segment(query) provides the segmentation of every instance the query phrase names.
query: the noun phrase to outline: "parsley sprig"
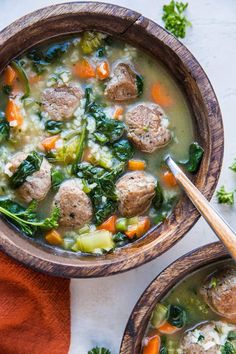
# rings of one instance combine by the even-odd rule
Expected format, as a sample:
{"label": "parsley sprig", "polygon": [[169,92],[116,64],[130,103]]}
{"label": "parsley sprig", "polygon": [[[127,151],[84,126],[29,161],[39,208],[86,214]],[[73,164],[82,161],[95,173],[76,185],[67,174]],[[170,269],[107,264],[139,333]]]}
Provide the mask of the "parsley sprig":
{"label": "parsley sprig", "polygon": [[171,1],[170,3],[163,6],[163,16],[162,18],[165,24],[165,28],[168,30],[178,38],[184,38],[186,34],[186,28],[190,26],[191,26],[191,22],[187,20],[187,19],[184,13],[188,6],[188,3],[179,2],[172,0]]}

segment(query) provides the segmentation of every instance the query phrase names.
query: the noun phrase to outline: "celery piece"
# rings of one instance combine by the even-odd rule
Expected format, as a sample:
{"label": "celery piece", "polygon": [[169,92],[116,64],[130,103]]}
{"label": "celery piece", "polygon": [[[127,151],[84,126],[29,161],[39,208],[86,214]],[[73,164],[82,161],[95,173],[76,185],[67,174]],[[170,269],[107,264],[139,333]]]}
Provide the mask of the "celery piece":
{"label": "celery piece", "polygon": [[168,310],[166,306],[160,303],[158,303],[155,307],[153,312],[152,314],[151,323],[154,328],[157,328],[165,322],[166,320]]}
{"label": "celery piece", "polygon": [[86,234],[90,232],[90,228],[89,225],[87,225],[83,226],[83,227],[79,229],[78,234],[79,232],[79,235],[83,234],[87,233]]}
{"label": "celery piece", "polygon": [[126,231],[128,226],[128,222],[126,218],[119,218],[118,220],[117,218],[116,225],[116,229],[119,231]]}
{"label": "celery piece", "polygon": [[138,216],[130,218],[128,220],[128,225],[134,225],[138,224],[139,220]]}
{"label": "celery piece", "polygon": [[114,243],[112,239],[112,233],[108,231],[102,230],[96,230],[98,231],[88,232],[90,233],[80,235],[77,239],[77,243],[76,244],[78,248],[81,252],[94,253],[98,249],[103,249],[108,251],[114,247]]}
{"label": "celery piece", "polygon": [[70,250],[73,245],[74,245],[75,241],[75,239],[70,237],[65,237],[63,240],[63,248],[67,250]]}

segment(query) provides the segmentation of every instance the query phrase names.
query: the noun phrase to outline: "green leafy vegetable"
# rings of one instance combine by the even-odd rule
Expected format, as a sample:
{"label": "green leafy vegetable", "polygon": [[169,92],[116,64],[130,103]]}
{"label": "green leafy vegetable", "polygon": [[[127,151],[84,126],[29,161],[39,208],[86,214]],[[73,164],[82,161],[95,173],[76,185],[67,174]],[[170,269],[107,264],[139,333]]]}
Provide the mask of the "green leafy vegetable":
{"label": "green leafy vegetable", "polygon": [[44,55],[44,60],[49,63],[54,63],[60,60],[63,54],[65,54],[68,50],[70,46],[70,42],[67,41],[62,43],[56,44],[54,44],[47,49]]}
{"label": "green leafy vegetable", "polygon": [[189,159],[185,162],[180,162],[186,169],[189,172],[193,173],[198,171],[200,165],[204,152],[203,148],[196,142],[194,142],[190,144],[189,151]]}
{"label": "green leafy vegetable", "polygon": [[143,93],[144,81],[142,76],[138,75],[136,75],[136,82],[138,94],[138,96],[141,96]]}
{"label": "green leafy vegetable", "polygon": [[52,135],[54,135],[58,134],[62,131],[63,127],[63,122],[59,121],[49,120],[45,122],[45,130]]}
{"label": "green leafy vegetable", "polygon": [[103,347],[96,347],[92,349],[87,353],[90,354],[111,354],[111,351]]}
{"label": "green leafy vegetable", "polygon": [[42,162],[43,157],[36,152],[31,152],[24,161],[22,161],[18,168],[10,178],[10,186],[15,189],[19,187],[25,182],[27,177],[31,175],[35,172],[39,170]]}
{"label": "green leafy vegetable", "polygon": [[128,140],[124,139],[123,139],[113,144],[113,152],[114,156],[120,160],[120,161],[125,162],[132,158],[134,154],[134,149],[133,147]]}
{"label": "green leafy vegetable", "polygon": [[119,168],[108,171],[101,167],[96,167],[88,163],[83,162],[76,166],[74,171],[78,177],[85,181],[85,184],[92,185],[94,188],[88,188],[88,192],[90,195],[93,204],[95,219],[96,224],[98,225],[108,218],[111,214],[115,212],[117,204],[117,197],[116,193],[115,182],[118,177],[123,171],[121,165]]}
{"label": "green leafy vegetable", "polygon": [[97,56],[100,58],[104,57],[106,53],[106,50],[104,46],[100,48],[97,50]]}
{"label": "green leafy vegetable", "polygon": [[122,247],[130,242],[129,238],[123,233],[121,232],[117,232],[117,233],[113,235],[113,240],[115,243],[116,248],[118,247]]}
{"label": "green leafy vegetable", "polygon": [[157,211],[153,219],[153,222],[157,225],[164,221],[168,217],[175,205],[177,201],[177,196],[174,196],[168,199],[164,199],[164,200],[161,206]]}
{"label": "green leafy vegetable", "polygon": [[82,125],[82,129],[80,135],[80,137],[77,149],[76,150],[76,156],[74,164],[75,163],[80,163],[82,158],[85,145],[86,141],[87,131],[87,120],[83,120]]}
{"label": "green leafy vegetable", "polygon": [[9,140],[10,134],[10,126],[8,122],[6,121],[4,112],[0,112],[0,143],[2,143],[8,140]]}
{"label": "green leafy vegetable", "polygon": [[212,277],[209,284],[209,288],[216,288],[218,283],[217,278],[213,277]]}
{"label": "green leafy vegetable", "polygon": [[176,2],[178,1],[171,0],[171,1],[168,5],[164,5],[163,8],[163,16],[162,18],[165,24],[165,28],[175,35],[178,38],[184,38],[186,34],[186,27],[191,26],[191,22],[189,22],[184,14],[184,13],[188,6],[188,3]]}
{"label": "green leafy vegetable", "polygon": [[157,210],[161,208],[162,205],[164,200],[163,191],[159,182],[157,182],[155,196],[153,200],[153,205]]}
{"label": "green leafy vegetable", "polygon": [[236,340],[236,331],[232,331],[234,330],[230,331],[229,332],[227,338],[228,340],[232,341]]}
{"label": "green leafy vegetable", "polygon": [[65,176],[60,170],[53,168],[51,170],[51,178],[52,186],[53,190],[57,190],[62,182],[65,180]]}
{"label": "green leafy vegetable", "polygon": [[2,87],[2,91],[5,95],[9,96],[10,95],[12,91],[12,87],[9,85],[3,85]]}
{"label": "green leafy vegetable", "polygon": [[224,345],[224,346],[221,347],[221,353],[224,354],[236,354],[236,350],[234,346],[231,342],[227,341],[226,341]]}
{"label": "green leafy vegetable", "polygon": [[236,160],[234,160],[234,161],[230,167],[231,170],[235,172],[236,172]]}
{"label": "green leafy vegetable", "polygon": [[29,236],[33,236],[38,228],[45,229],[50,229],[58,227],[58,221],[60,214],[59,208],[54,208],[50,216],[42,220],[38,220],[36,213],[37,206],[37,202],[33,201],[29,204],[28,208],[25,208],[19,204],[8,199],[0,200],[0,213],[4,215],[20,230]]}
{"label": "green leafy vegetable", "polygon": [[87,54],[87,55],[92,53],[100,47],[102,46],[104,38],[105,37],[104,34],[96,32],[88,31],[85,32],[84,31],[80,42],[80,47],[83,53],[83,54]]}
{"label": "green leafy vegetable", "polygon": [[21,65],[19,61],[13,61],[12,60],[11,65],[15,70],[17,73],[24,86],[25,91],[24,92],[24,96],[23,94],[22,99],[27,98],[30,94],[30,88],[28,78],[24,69]]}
{"label": "green leafy vegetable", "polygon": [[218,191],[217,190],[216,196],[218,200],[218,203],[223,204],[233,205],[234,203],[234,191],[232,192],[226,192],[224,185],[223,187],[222,185]]}
{"label": "green leafy vegetable", "polygon": [[164,304],[158,303],[155,307],[153,312],[152,315],[151,319],[151,323],[154,328],[157,328],[161,326],[165,321],[167,316],[168,310],[168,309]]}
{"label": "green leafy vegetable", "polygon": [[187,321],[187,316],[186,312],[182,307],[175,305],[169,305],[168,307],[167,318],[167,322],[178,328],[183,328]]}

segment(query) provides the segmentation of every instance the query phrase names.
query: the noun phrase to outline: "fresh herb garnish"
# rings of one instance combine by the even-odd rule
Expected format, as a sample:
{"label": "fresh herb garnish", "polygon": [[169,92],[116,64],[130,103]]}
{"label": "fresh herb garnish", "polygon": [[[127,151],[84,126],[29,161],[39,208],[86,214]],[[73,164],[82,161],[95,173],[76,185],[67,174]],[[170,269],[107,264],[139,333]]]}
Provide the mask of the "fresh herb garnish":
{"label": "fresh herb garnish", "polygon": [[178,328],[183,328],[187,321],[187,316],[186,312],[182,307],[175,305],[169,305],[168,307],[167,318],[167,322]]}
{"label": "fresh herb garnish", "polygon": [[123,139],[113,144],[113,155],[121,161],[125,162],[132,158],[134,154],[134,149],[133,147],[128,140],[124,139]]}
{"label": "fresh herb garnish", "polygon": [[218,203],[223,204],[233,205],[234,203],[234,191],[232,192],[228,192],[226,191],[224,186],[221,186],[219,190],[217,191],[216,196],[218,200]]}
{"label": "fresh herb garnish", "polygon": [[92,349],[87,353],[90,354],[111,354],[111,351],[103,347],[96,347]]}
{"label": "fresh herb garnish", "polygon": [[188,172],[194,173],[198,171],[200,165],[204,152],[203,148],[196,142],[194,142],[190,144],[189,149],[189,158],[188,160],[184,162],[180,162],[181,166],[182,164]]}
{"label": "fresh herb garnish", "polygon": [[10,126],[8,122],[6,121],[4,112],[0,112],[0,143],[2,143],[8,140],[9,140],[10,134]]}
{"label": "fresh herb garnish", "polygon": [[27,156],[25,160],[23,160],[17,169],[10,178],[10,186],[14,189],[19,187],[25,182],[27,177],[31,175],[35,172],[39,170],[42,162],[43,156],[34,151]]}
{"label": "fresh herb garnish", "polygon": [[191,22],[187,20],[186,15],[185,17],[184,13],[188,6],[188,3],[179,2],[172,0],[171,1],[168,5],[164,5],[163,8],[163,14],[162,18],[165,24],[165,28],[168,30],[178,38],[184,38],[186,34],[186,27],[191,26]]}
{"label": "fresh herb garnish", "polygon": [[49,120],[45,122],[45,130],[52,135],[54,135],[58,134],[62,131],[63,127],[63,122],[59,121]]}
{"label": "fresh herb garnish", "polygon": [[234,161],[230,167],[229,167],[232,171],[236,172],[236,160],[234,160]]}
{"label": "fresh herb garnish", "polygon": [[19,204],[8,199],[0,200],[0,213],[4,215],[21,231],[29,236],[33,236],[36,232],[38,228],[45,229],[50,229],[58,227],[58,221],[60,214],[59,208],[54,208],[50,216],[42,220],[39,220],[36,215],[37,203],[36,201],[32,201],[27,208],[25,208]]}

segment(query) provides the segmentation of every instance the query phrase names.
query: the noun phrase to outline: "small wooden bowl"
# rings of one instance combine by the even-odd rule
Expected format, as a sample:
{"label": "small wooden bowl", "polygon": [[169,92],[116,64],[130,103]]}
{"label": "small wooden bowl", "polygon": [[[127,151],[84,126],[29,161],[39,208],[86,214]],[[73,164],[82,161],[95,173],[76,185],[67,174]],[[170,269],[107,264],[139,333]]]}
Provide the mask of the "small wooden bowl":
{"label": "small wooden bowl", "polygon": [[[27,49],[38,43],[57,36],[75,33],[86,30],[96,30],[106,32],[134,45],[162,61],[182,88],[192,109],[197,138],[205,149],[205,153],[200,169],[194,179],[196,185],[209,200],[212,196],[220,173],[223,153],[223,128],[220,110],[215,94],[207,77],[200,65],[186,47],[160,26],[138,13],[128,9],[108,4],[89,2],[69,3],[48,7],[34,12],[18,20],[0,32],[0,71],[15,57]],[[184,197],[178,204],[170,218],[160,226],[151,230],[145,237],[127,247],[117,250],[115,253],[100,257],[77,255],[55,250],[36,243],[32,240],[23,237],[4,221],[0,219],[0,249],[19,261],[33,268],[52,274],[67,277],[94,277],[110,275],[128,270],[149,261],[163,253],[184,236],[187,231],[192,227],[200,216],[189,200]]]}
{"label": "small wooden bowl", "polygon": [[137,354],[141,353],[141,346],[143,337],[144,337],[151,314],[156,304],[163,299],[164,296],[180,281],[193,272],[205,266],[224,259],[230,258],[230,257],[223,245],[219,242],[215,242],[197,249],[185,255],[174,262],[158,275],[146,289],[138,301],[133,310],[127,324],[122,341],[120,350],[120,354]]}

